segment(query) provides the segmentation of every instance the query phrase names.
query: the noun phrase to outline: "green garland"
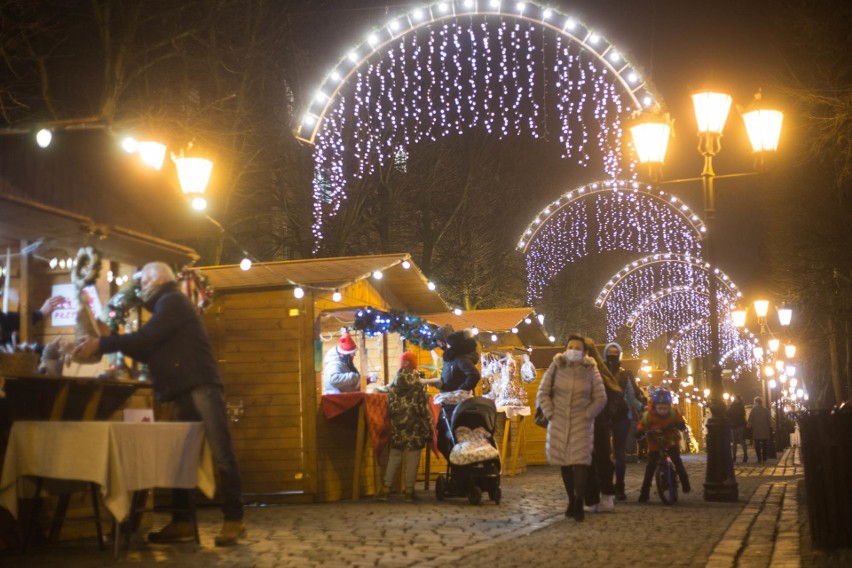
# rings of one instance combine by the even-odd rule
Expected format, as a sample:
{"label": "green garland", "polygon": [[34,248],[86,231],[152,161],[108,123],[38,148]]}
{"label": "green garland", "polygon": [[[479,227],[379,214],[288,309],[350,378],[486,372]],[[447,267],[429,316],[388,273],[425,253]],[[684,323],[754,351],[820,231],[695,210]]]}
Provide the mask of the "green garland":
{"label": "green garland", "polygon": [[368,335],[379,335],[387,333],[395,333],[418,347],[431,350],[437,346],[434,336],[439,327],[429,323],[424,319],[416,315],[408,314],[400,310],[393,309],[387,312],[370,307],[366,307],[357,311],[353,329],[364,332]]}

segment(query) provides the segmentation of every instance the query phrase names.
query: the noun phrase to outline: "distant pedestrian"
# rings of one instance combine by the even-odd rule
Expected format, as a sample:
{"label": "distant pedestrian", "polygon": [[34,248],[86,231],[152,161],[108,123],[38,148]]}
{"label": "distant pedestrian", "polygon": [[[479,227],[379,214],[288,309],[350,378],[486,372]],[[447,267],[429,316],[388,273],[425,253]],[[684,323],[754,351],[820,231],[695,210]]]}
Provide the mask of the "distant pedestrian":
{"label": "distant pedestrian", "polygon": [[622,388],[616,381],[597,349],[593,340],[585,338],[587,353],[593,358],[603,381],[607,399],[607,406],[596,417],[594,423],[594,439],[590,474],[585,493],[585,512],[614,512],[615,491],[613,480],[614,469],[612,457],[612,442],[613,432],[616,425],[628,424],[629,408]]}
{"label": "distant pedestrian", "polygon": [[384,484],[375,497],[380,501],[387,501],[394,480],[404,459],[405,466],[404,497],[406,501],[416,501],[415,484],[421,451],[432,438],[433,434],[431,411],[425,385],[421,384],[418,369],[416,353],[406,351],[400,357],[400,367],[390,387],[388,397],[388,410],[390,426],[390,452],[384,478]]}
{"label": "distant pedestrian", "polygon": [[755,451],[757,458],[757,463],[764,463],[767,458],[767,452],[768,442],[771,435],[771,414],[769,410],[763,406],[761,397],[754,397],[754,405],[749,415],[747,422],[752,431],[752,436],[754,441]]}
{"label": "distant pedestrian", "polygon": [[620,419],[614,418],[612,426],[615,484],[614,488],[616,499],[621,500],[626,500],[625,487],[624,483],[626,468],[626,454],[628,441],[631,428],[635,428],[636,424],[641,416],[646,402],[643,397],[640,399],[634,381],[632,373],[621,366],[622,347],[617,343],[612,342],[605,345],[604,352],[606,366],[616,382],[623,391],[623,396],[627,404],[627,415]]}
{"label": "distant pedestrian", "polygon": [[737,446],[741,444],[743,456],[742,463],[748,463],[748,454],[745,436],[746,422],[746,417],[745,408],[740,395],[734,393],[732,401],[725,413],[731,424],[732,434],[732,458],[735,463],[737,459]]}
{"label": "distant pedestrian", "polygon": [[569,503],[565,515],[579,521],[584,521],[584,496],[589,466],[592,460],[594,419],[607,405],[606,393],[594,360],[587,355],[585,342],[582,336],[574,334],[569,337],[565,352],[557,355],[543,376],[537,395],[537,405],[548,420],[546,443],[548,464],[561,466],[561,473]]}

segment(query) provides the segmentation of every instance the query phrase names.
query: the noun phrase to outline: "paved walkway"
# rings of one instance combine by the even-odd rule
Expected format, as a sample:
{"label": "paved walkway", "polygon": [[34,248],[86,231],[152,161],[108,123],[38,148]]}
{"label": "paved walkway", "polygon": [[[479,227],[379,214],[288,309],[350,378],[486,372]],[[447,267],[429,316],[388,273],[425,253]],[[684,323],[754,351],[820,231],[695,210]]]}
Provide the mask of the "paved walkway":
{"label": "paved walkway", "polygon": [[[531,467],[526,474],[503,480],[503,501],[499,506],[485,500],[481,506],[470,506],[464,498],[436,502],[434,495],[422,493],[422,502],[411,504],[392,499],[391,503],[377,503],[369,499],[329,504],[250,507],[246,515],[250,533],[244,543],[232,548],[215,548],[212,541],[221,519],[217,510],[206,509],[199,512],[202,545],[197,551],[195,545],[147,545],[142,534],[134,535],[129,551],[118,559],[98,550],[91,538],[40,548],[24,558],[14,551],[0,551],[0,566],[38,568],[43,566],[81,568],[123,565],[131,566],[204,567],[412,566],[459,565],[478,567],[628,565],[657,558],[669,566],[756,567],[831,566],[849,556],[827,556],[809,548],[801,491],[802,469],[797,452],[789,451],[765,465],[737,464],[740,500],[736,503],[704,503],[701,489],[706,463],[704,455],[684,456],[694,489],[672,507],[665,507],[654,495],[647,505],[636,502],[644,464],[627,464],[628,501],[618,503],[614,513],[589,514],[583,524],[564,517],[566,500],[557,467]],[[165,515],[156,515],[155,526],[165,522]]]}

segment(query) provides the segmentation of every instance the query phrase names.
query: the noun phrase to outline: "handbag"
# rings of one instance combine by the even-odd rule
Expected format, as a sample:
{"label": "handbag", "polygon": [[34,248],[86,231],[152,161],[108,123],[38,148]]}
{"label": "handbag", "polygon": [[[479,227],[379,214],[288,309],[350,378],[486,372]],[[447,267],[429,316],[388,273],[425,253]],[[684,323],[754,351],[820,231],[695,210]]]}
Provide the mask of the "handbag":
{"label": "handbag", "polygon": [[536,407],[536,412],[534,418],[534,423],[538,426],[543,428],[547,428],[549,424],[549,420],[545,416],[541,407]]}
{"label": "handbag", "polygon": [[[544,428],[548,428],[549,422],[540,406],[537,405],[535,414],[534,419],[534,423],[538,426]],[[552,379],[551,384],[550,393],[552,398],[554,383],[554,379]],[[543,379],[547,377],[547,373],[545,373],[545,377]]]}

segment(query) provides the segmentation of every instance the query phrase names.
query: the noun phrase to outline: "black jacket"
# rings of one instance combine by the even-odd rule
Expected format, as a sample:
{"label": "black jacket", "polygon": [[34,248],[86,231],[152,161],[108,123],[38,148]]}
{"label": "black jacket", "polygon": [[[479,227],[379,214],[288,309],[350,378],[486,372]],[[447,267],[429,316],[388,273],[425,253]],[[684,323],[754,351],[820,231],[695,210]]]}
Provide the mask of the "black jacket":
{"label": "black jacket", "polygon": [[476,340],[465,335],[462,330],[451,334],[447,339],[448,346],[443,355],[443,364],[441,378],[441,392],[449,392],[457,390],[473,391],[480,379],[480,374],[475,365],[478,359]]}
{"label": "black jacket", "polygon": [[113,335],[100,338],[100,351],[105,354],[119,351],[149,366],[155,394],[160,401],[173,400],[182,393],[202,384],[223,384],[207,335],[195,306],[178,288],[177,283],[167,283],[150,302],[151,317],[137,332],[120,335]]}
{"label": "black jacket", "polygon": [[731,424],[731,427],[738,428],[744,428],[746,425],[746,417],[744,404],[740,401],[734,400],[727,409],[725,413]]}

